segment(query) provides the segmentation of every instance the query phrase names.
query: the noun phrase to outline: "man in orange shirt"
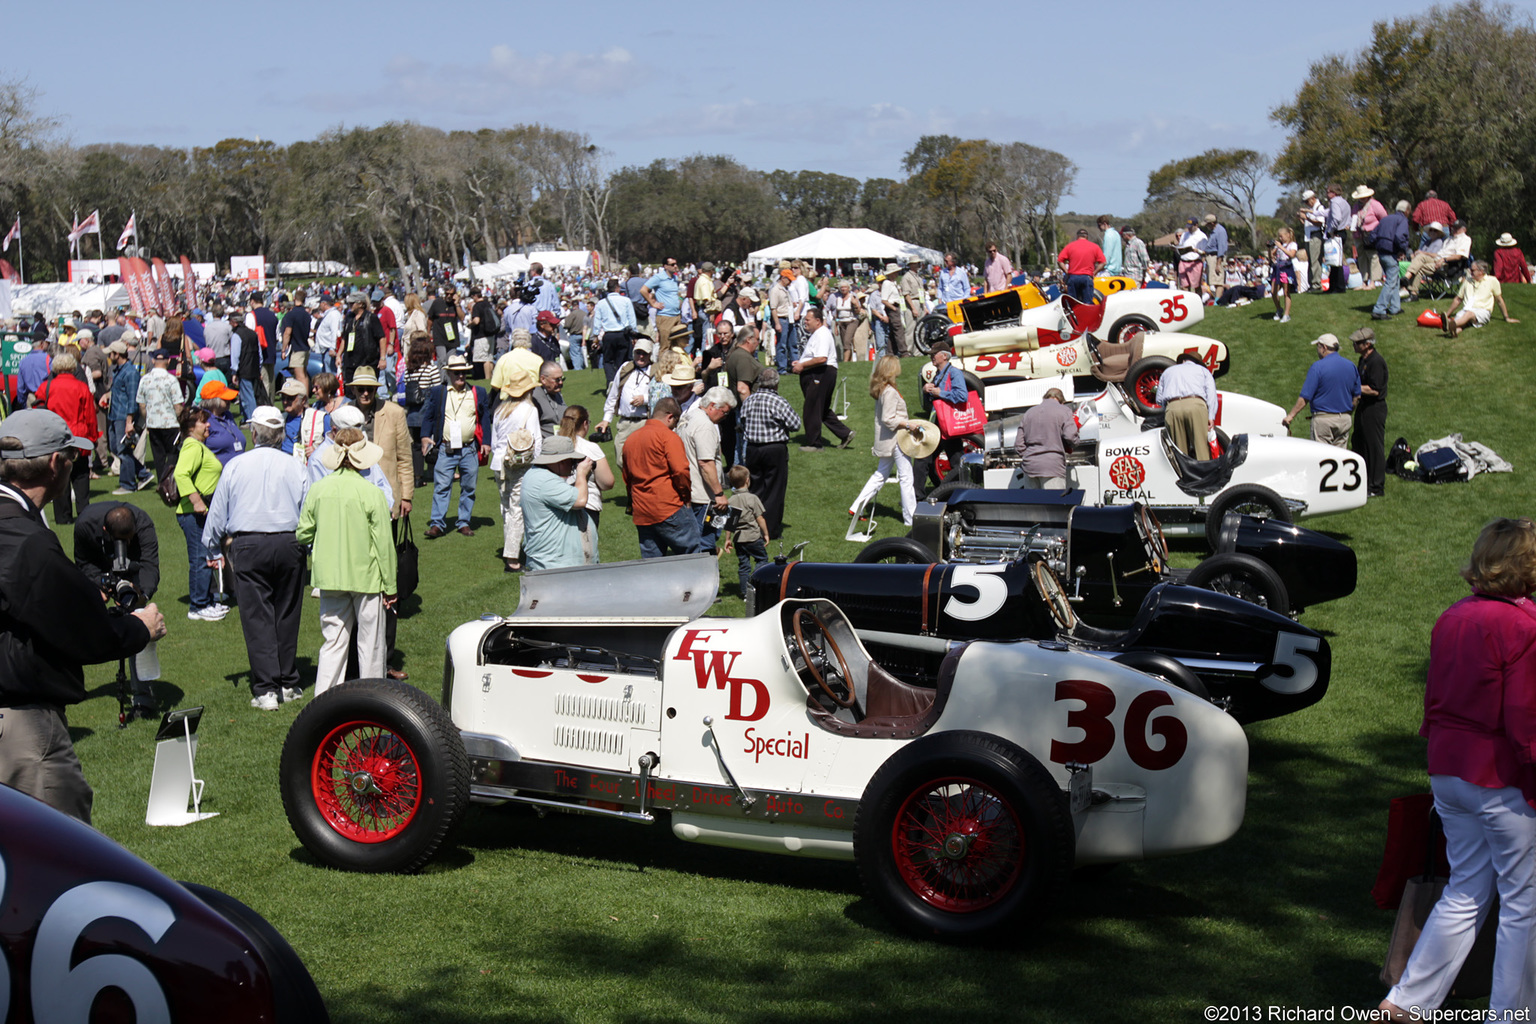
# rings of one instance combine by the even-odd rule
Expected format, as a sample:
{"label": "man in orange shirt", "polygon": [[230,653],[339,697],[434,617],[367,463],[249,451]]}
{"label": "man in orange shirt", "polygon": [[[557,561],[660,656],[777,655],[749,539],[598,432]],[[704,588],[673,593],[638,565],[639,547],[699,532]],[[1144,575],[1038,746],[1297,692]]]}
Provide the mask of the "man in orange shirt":
{"label": "man in orange shirt", "polygon": [[703,551],[699,524],[691,509],[691,473],[683,440],[673,431],[681,415],[681,407],[674,398],[666,397],[657,402],[649,419],[626,438],[622,471],[631,502],[631,513],[637,530],[642,558],[662,557],[669,554],[688,554]]}

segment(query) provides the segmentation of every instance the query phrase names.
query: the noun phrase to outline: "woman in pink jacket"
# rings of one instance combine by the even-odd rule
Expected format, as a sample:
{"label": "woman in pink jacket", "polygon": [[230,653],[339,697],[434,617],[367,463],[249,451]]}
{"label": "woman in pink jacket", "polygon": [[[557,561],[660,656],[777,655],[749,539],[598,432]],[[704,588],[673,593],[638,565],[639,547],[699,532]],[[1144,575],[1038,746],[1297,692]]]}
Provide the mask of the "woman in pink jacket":
{"label": "woman in pink jacket", "polygon": [[1355,204],[1352,211],[1359,224],[1355,235],[1357,242],[1357,262],[1362,278],[1362,288],[1380,288],[1382,281],[1382,272],[1379,258],[1370,240],[1380,220],[1388,215],[1383,204],[1374,197],[1374,190],[1362,184],[1352,192],[1351,199]]}
{"label": "woman in pink jacket", "polygon": [[1536,522],[1523,518],[1495,520],[1482,530],[1463,575],[1474,591],[1443,613],[1433,628],[1421,735],[1428,738],[1428,766],[1436,806],[1446,837],[1451,877],[1430,916],[1400,980],[1380,1006],[1398,1020],[1420,1019],[1444,1002],[1496,893],[1499,899],[1497,944],[1489,1004],[1490,1011],[1528,1009],[1536,996],[1536,943],[1532,937],[1536,912],[1536,724],[1536,607],[1528,597],[1536,586]]}

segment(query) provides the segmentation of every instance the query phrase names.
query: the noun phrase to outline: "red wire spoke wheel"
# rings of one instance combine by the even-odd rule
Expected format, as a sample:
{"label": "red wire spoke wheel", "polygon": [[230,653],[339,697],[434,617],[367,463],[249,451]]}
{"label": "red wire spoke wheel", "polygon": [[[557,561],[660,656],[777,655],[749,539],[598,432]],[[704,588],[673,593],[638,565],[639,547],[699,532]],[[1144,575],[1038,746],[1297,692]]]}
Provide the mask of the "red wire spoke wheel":
{"label": "red wire spoke wheel", "polygon": [[918,897],[938,909],[958,913],[971,913],[997,904],[1019,880],[1026,840],[1017,814],[1003,797],[973,778],[947,778],[924,785],[910,795],[896,815],[891,838],[899,875]]}
{"label": "red wire spoke wheel", "polygon": [[368,872],[412,872],[420,869],[444,842],[469,805],[471,768],[458,732],[446,710],[420,689],[388,679],[365,679],[339,685],[310,701],[294,722],[283,744],[279,773],[284,810],[296,837],[316,860],[333,867]]}
{"label": "red wire spoke wheel", "polygon": [[322,741],[315,752],[312,775],[314,799],[328,823],[342,835],[357,842],[380,843],[401,834],[418,812],[422,796],[420,765],[408,742],[379,723],[358,721],[341,724]]}
{"label": "red wire spoke wheel", "polygon": [[986,733],[956,730],[923,736],[897,751],[873,774],[855,815],[854,852],[860,876],[872,901],[908,932],[956,941],[1019,937],[1029,914],[1065,885],[1075,854],[1075,833],[1063,789],[1035,757],[1010,742]]}

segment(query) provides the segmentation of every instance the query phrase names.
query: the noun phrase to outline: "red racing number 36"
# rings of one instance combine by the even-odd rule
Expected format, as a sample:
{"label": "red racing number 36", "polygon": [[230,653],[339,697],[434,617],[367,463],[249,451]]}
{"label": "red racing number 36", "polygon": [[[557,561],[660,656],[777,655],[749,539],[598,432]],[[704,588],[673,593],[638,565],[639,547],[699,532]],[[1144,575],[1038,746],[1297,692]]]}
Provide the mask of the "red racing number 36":
{"label": "red racing number 36", "polygon": [[[1071,742],[1052,740],[1049,757],[1052,762],[1094,764],[1109,754],[1116,742],[1116,728],[1110,717],[1116,706],[1115,692],[1101,683],[1086,680],[1061,680],[1056,683],[1055,701],[1079,701],[1084,706],[1067,710],[1066,725],[1083,733],[1082,739]],[[1159,709],[1174,704],[1174,698],[1164,690],[1147,690],[1137,695],[1131,702],[1124,716],[1124,741],[1127,754],[1136,765],[1151,771],[1166,770],[1180,761],[1188,746],[1188,734],[1184,723],[1171,713],[1152,718]],[[1162,745],[1154,750],[1149,741],[1149,735],[1162,738]]]}

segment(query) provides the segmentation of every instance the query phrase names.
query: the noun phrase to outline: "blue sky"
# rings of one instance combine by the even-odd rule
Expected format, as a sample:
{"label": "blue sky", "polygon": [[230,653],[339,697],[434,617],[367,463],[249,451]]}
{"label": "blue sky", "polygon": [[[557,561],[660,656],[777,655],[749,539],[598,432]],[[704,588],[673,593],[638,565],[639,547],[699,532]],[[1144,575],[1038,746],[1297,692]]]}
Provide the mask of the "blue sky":
{"label": "blue sky", "polygon": [[[859,177],[901,177],[901,155],[925,132],[1025,142],[1064,152],[1081,170],[1063,209],[1130,215],[1141,208],[1148,173],[1168,161],[1216,147],[1245,147],[1273,154],[1284,140],[1267,113],[1294,95],[1311,62],[1330,52],[1354,52],[1368,42],[1373,21],[1420,13],[1428,7],[1363,0],[1348,4],[1296,0],[1286,3],[921,3],[899,0],[878,4],[585,3],[462,2],[436,5],[383,0],[302,4],[281,0],[253,6],[170,0],[130,3],[85,0],[72,4],[9,4],[6,77],[25,77],[72,141],[205,145],[233,135],[290,143],[335,126],[411,120],[451,130],[536,122],[589,134],[616,166],[699,153],[724,153],[758,169],[812,169]],[[1530,13],[1536,0],[1514,5]]]}

